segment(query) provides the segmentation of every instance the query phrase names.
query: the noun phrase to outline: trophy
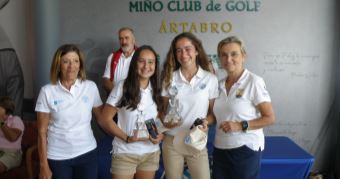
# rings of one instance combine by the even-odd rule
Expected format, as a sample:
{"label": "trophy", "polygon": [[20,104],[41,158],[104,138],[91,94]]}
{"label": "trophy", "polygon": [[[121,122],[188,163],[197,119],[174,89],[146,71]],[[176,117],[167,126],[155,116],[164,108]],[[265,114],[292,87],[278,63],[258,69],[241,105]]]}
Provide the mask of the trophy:
{"label": "trophy", "polygon": [[137,109],[138,113],[137,115],[137,119],[135,123],[135,127],[133,131],[137,136],[137,138],[149,138],[149,133],[146,126],[144,120],[145,122],[145,115],[143,113],[143,109],[142,105],[138,105]]}
{"label": "trophy", "polygon": [[178,111],[179,109],[179,103],[178,99],[175,98],[178,93],[176,86],[171,86],[169,90],[170,97],[169,101],[170,109],[168,113],[165,117],[163,122],[166,124],[171,125],[180,125],[182,122],[182,120],[180,116]]}

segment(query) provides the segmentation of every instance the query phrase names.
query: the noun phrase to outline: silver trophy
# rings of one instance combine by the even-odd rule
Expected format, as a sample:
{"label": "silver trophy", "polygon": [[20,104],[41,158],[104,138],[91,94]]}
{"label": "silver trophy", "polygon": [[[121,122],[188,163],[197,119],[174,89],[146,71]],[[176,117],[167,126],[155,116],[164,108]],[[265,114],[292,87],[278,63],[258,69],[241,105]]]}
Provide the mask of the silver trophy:
{"label": "silver trophy", "polygon": [[171,125],[180,125],[182,122],[182,120],[178,111],[179,111],[179,102],[177,98],[176,100],[176,95],[178,94],[178,90],[177,90],[176,86],[171,86],[169,90],[170,97],[169,101],[170,109],[166,116],[165,117],[163,122],[166,124]]}
{"label": "silver trophy", "polygon": [[137,138],[149,138],[149,134],[146,126],[144,120],[145,122],[145,115],[143,113],[143,105],[138,105],[137,110],[138,111],[137,118],[135,124],[134,131],[133,129],[134,134],[138,135],[137,136]]}

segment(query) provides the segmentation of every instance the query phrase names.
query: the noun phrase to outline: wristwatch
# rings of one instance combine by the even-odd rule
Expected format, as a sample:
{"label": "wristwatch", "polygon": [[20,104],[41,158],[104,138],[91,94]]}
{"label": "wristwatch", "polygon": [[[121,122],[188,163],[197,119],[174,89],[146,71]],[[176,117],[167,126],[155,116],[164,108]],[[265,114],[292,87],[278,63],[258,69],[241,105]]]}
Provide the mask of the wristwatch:
{"label": "wristwatch", "polygon": [[245,132],[246,132],[249,126],[248,121],[241,121],[242,131]]}

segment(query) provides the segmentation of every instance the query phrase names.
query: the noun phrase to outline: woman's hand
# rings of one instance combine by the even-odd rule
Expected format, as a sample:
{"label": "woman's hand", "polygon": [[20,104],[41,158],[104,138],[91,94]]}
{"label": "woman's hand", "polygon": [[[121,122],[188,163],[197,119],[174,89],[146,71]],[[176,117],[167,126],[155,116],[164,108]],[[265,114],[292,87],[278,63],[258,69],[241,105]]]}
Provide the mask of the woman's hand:
{"label": "woman's hand", "polygon": [[220,124],[219,129],[222,129],[225,133],[230,132],[237,132],[242,131],[242,126],[240,122],[226,121],[224,121]]}
{"label": "woman's hand", "polygon": [[138,138],[138,131],[133,131],[133,136],[128,136],[128,138],[126,142],[129,143],[131,143],[139,141],[144,141],[149,139],[147,138]]}
{"label": "woman's hand", "polygon": [[49,167],[47,166],[45,167],[40,167],[40,173],[39,171],[40,175],[39,173],[39,179],[51,179],[52,177],[52,173]]}
{"label": "woman's hand", "polygon": [[164,135],[165,134],[160,133],[162,134],[158,134],[156,139],[151,136],[150,134],[149,139],[153,144],[157,144],[161,143],[162,139],[163,141]]}
{"label": "woman's hand", "polygon": [[198,128],[204,132],[208,132],[208,121],[205,119],[203,119],[203,123],[200,125],[198,125]]}
{"label": "woman's hand", "polygon": [[[172,122],[166,123],[162,121],[164,127],[169,128],[167,129],[172,129],[177,127],[181,125],[182,123],[181,122],[175,123],[170,123]],[[181,119],[180,121],[182,121]]]}
{"label": "woman's hand", "polygon": [[150,139],[148,137],[140,138],[138,136],[138,131],[136,130],[134,131],[133,132],[133,136],[128,136],[128,140],[125,142],[130,143],[141,141],[146,141]]}

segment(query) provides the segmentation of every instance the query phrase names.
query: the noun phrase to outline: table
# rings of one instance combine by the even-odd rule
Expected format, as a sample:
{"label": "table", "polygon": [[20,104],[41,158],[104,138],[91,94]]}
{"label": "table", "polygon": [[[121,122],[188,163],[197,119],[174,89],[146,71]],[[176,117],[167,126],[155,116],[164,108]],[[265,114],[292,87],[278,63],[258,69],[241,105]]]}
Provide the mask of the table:
{"label": "table", "polygon": [[[314,157],[301,148],[297,144],[287,137],[283,136],[266,136],[265,139],[265,149],[262,156],[261,164],[260,179],[307,179],[309,173],[311,168],[314,161]],[[112,137],[107,136],[98,143],[98,156],[99,164],[98,169],[99,179],[110,179],[111,177],[110,171],[111,161],[111,156],[110,152],[112,147]],[[209,129],[208,149],[210,164],[212,159],[213,142],[214,131]],[[163,170],[162,162],[161,160],[160,170],[156,172],[156,178],[161,179],[165,178]],[[186,178],[190,177],[188,170],[184,170],[184,174]]]}
{"label": "table", "polygon": [[314,161],[314,157],[308,153],[299,146],[289,138],[284,136],[266,136],[265,139],[265,149],[262,156],[261,165],[260,178],[263,179],[307,179],[311,168]]}

